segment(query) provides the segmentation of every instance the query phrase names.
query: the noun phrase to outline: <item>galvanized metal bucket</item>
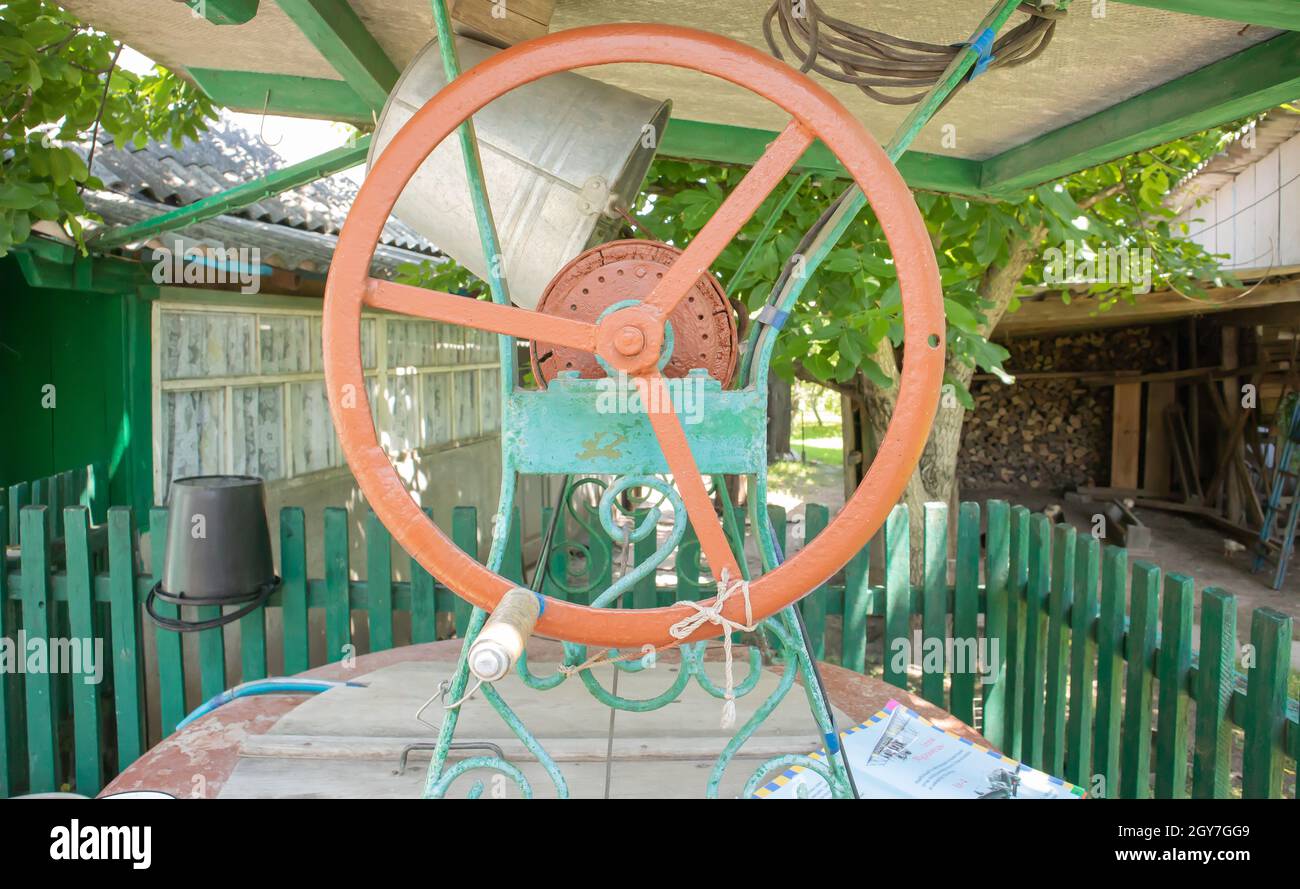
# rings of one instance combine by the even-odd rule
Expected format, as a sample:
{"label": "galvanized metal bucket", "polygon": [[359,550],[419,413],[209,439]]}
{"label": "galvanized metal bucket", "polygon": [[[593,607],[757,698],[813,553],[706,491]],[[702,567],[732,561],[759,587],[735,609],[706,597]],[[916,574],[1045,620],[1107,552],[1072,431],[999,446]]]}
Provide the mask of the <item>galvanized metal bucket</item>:
{"label": "galvanized metal bucket", "polygon": [[[474,116],[490,202],[501,241],[505,274],[513,303],[533,309],[553,275],[583,250],[617,235],[618,208],[627,209],[638,193],[669,117],[670,102],[651,99],[565,71],[522,86],[497,99]],[[393,213],[485,281],[489,269],[480,244],[459,139],[446,138],[420,168],[397,202]],[[379,119],[370,150],[368,169],[417,110],[446,85],[436,40],[419,53],[401,77]],[[464,71],[500,50],[459,36],[456,44]]]}

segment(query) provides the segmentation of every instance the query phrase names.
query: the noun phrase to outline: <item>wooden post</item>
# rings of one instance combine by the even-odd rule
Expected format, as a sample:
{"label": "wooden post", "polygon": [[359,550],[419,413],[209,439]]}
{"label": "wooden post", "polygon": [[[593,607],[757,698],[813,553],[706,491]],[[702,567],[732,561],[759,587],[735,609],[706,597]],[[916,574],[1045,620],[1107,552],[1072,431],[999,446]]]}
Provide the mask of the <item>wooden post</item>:
{"label": "wooden post", "polygon": [[1112,419],[1111,487],[1131,489],[1138,486],[1139,455],[1141,440],[1141,405],[1142,383],[1125,383],[1114,386],[1114,399]]}
{"label": "wooden post", "polygon": [[1170,476],[1172,454],[1168,430],[1164,417],[1166,409],[1175,402],[1176,394],[1176,385],[1173,381],[1148,383],[1145,434],[1145,451],[1143,462],[1142,489],[1157,497],[1166,497],[1171,493]]}
{"label": "wooden post", "polygon": [[[1226,516],[1230,522],[1237,522],[1242,518],[1243,506],[1242,491],[1233,476],[1236,468],[1233,463],[1229,463],[1229,470],[1224,481],[1226,493]],[[1222,344],[1222,368],[1231,369],[1239,366],[1238,346],[1239,342],[1239,328],[1232,326],[1226,326],[1221,330]],[[1227,377],[1222,382],[1224,400],[1229,419],[1235,419],[1241,409],[1240,400],[1239,377]],[[1241,447],[1239,437],[1233,437],[1225,442],[1221,440],[1221,447],[1237,450]]]}

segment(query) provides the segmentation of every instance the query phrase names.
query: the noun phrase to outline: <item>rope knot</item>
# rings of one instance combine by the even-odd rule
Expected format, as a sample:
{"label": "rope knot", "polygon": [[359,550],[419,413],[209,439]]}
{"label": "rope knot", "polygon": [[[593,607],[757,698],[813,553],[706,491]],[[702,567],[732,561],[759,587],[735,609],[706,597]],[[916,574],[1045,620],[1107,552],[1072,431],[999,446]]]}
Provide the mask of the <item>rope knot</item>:
{"label": "rope knot", "polygon": [[[729,728],[734,725],[736,712],[735,703],[732,646],[732,632],[752,632],[757,626],[753,619],[749,590],[749,582],[741,578],[734,581],[730,580],[728,570],[724,568],[717,584],[718,594],[710,605],[684,599],[682,603],[695,609],[695,613],[679,621],[669,628],[669,633],[674,639],[685,640],[707,624],[717,625],[723,629],[725,689],[721,728]],[[722,613],[728,601],[738,592],[743,598],[745,613],[745,624],[726,618]]]}

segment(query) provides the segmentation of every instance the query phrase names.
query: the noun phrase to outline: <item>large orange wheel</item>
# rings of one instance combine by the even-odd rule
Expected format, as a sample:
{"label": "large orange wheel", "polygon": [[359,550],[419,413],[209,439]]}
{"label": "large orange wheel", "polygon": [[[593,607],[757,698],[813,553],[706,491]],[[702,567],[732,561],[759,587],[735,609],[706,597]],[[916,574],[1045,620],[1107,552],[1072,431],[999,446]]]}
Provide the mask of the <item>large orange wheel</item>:
{"label": "large orange wheel", "polygon": [[[633,375],[647,405],[667,406],[648,415],[712,571],[740,575],[657,367],[666,317],[814,140],[819,137],[849,171],[877,213],[893,255],[902,294],[906,346],[897,407],[876,456],[859,487],[830,526],[782,566],[750,584],[754,619],[769,616],[824,583],[870,540],[900,496],[922,452],[937,405],[943,371],[945,323],[940,280],[929,236],[908,187],[873,138],[827,91],[788,66],[749,47],[712,34],[666,25],[624,24],[572,29],[519,44],[470,69],[428,101],[395,137],[368,174],[342,231],[326,288],[324,323],[325,372],[331,412],[346,458],[373,510],[407,551],[432,574],[473,605],[490,610],[514,584],[468,557],[423,514],[378,443],[364,384],[360,345],[361,311],[367,306],[595,352],[613,367]],[[510,89],[565,70],[615,63],[650,63],[693,69],[745,87],[783,108],[792,119],[640,306],[621,309],[592,324],[370,278],[369,266],[383,227],[403,188],[433,149],[474,113]],[[550,599],[535,629],[539,634],[600,647],[666,646],[675,644],[668,627],[696,613],[686,605],[641,610],[599,609]],[[743,600],[732,596],[723,615],[740,623],[745,619]],[[719,635],[719,627],[705,623],[693,639]]]}

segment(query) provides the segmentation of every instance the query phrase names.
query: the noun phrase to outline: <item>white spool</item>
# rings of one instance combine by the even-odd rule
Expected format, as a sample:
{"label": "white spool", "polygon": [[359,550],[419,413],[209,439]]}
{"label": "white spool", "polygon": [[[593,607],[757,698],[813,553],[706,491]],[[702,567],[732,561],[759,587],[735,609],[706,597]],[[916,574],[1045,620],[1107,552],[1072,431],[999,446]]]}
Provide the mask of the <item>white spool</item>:
{"label": "white spool", "polygon": [[468,655],[469,669],[476,678],[484,682],[492,682],[503,678],[522,653],[542,611],[542,601],[539,595],[531,590],[517,587],[507,591],[489,617]]}

